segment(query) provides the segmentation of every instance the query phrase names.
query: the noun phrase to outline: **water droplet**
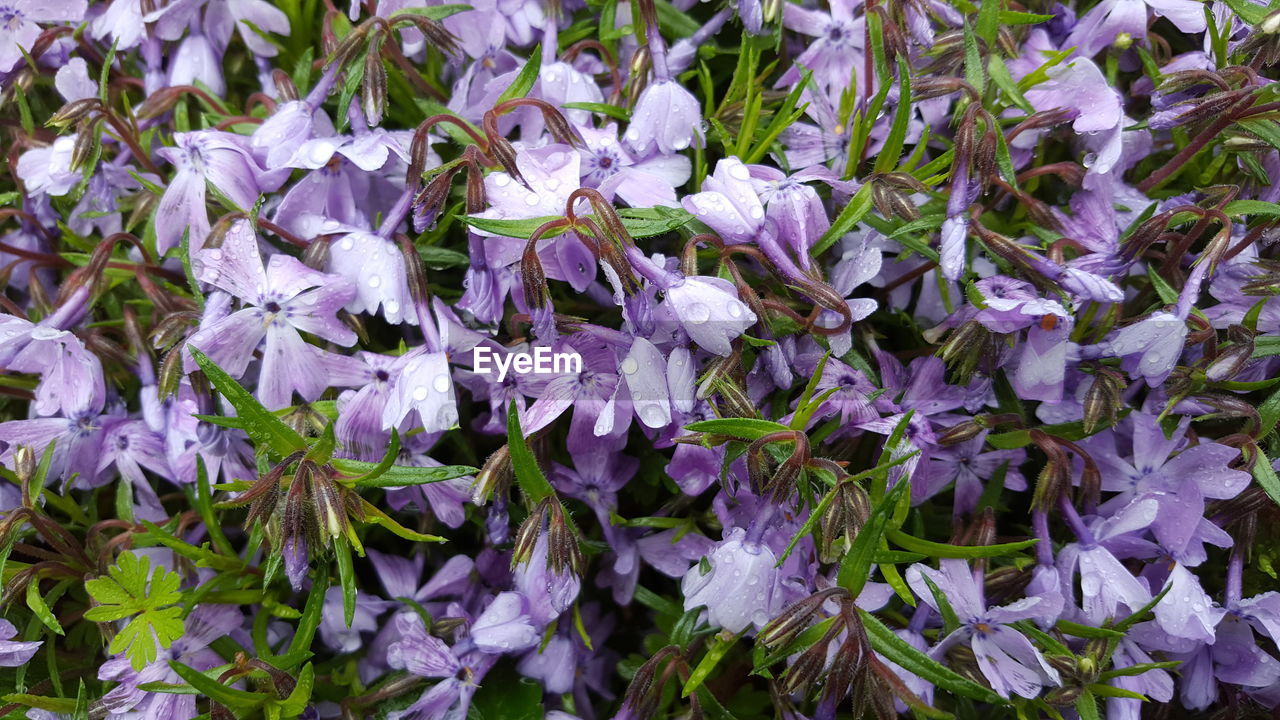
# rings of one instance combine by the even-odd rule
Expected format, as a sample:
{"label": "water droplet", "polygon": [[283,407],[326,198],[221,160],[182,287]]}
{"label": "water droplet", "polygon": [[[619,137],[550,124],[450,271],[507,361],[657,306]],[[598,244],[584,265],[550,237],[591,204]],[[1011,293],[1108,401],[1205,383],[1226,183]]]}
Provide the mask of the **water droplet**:
{"label": "water droplet", "polygon": [[710,317],[710,309],[705,303],[697,302],[690,305],[687,310],[687,322],[694,324],[701,324],[706,322]]}
{"label": "water droplet", "polygon": [[627,375],[631,375],[637,372],[639,368],[638,361],[633,357],[628,356],[622,361],[620,368],[623,374]]}
{"label": "water droplet", "polygon": [[531,206],[536,206],[540,201],[540,197],[535,193],[527,194],[524,200],[525,204]]}
{"label": "water droplet", "polygon": [[419,385],[413,389],[413,398],[417,401],[423,401],[428,397],[429,391],[427,387],[423,385]]}
{"label": "water droplet", "polygon": [[745,180],[749,179],[749,171],[744,165],[735,163],[729,168],[729,174],[734,178],[741,180]]}
{"label": "water droplet", "polygon": [[739,318],[743,315],[741,303],[735,301],[728,303],[727,310],[730,316],[734,318]]}
{"label": "water droplet", "polygon": [[680,138],[673,143],[673,148],[678,151],[686,149],[690,144],[690,138]]}
{"label": "water droplet", "polygon": [[354,245],[353,239],[349,236],[348,236],[342,240],[339,245],[342,250],[349,251],[353,249]]}
{"label": "water droplet", "polygon": [[651,404],[644,407],[641,411],[641,417],[649,427],[658,427],[666,423],[667,417],[660,406]]}
{"label": "water droplet", "polygon": [[433,388],[440,393],[444,393],[449,390],[451,383],[449,376],[444,374],[442,374],[435,377],[433,381]]}
{"label": "water droplet", "polygon": [[384,302],[384,309],[387,314],[393,316],[399,313],[400,307],[400,303],[392,298]]}
{"label": "water droplet", "polygon": [[632,128],[625,133],[625,137],[630,140],[634,141],[638,141],[640,137],[639,133],[636,129]]}
{"label": "water droplet", "polygon": [[545,180],[544,184],[547,189],[554,191],[560,186],[560,182],[554,178],[549,178]]}
{"label": "water droplet", "polygon": [[754,205],[749,209],[749,214],[752,218],[757,219],[761,219],[764,215],[764,211],[762,207],[758,205]]}
{"label": "water droplet", "polygon": [[368,286],[372,288],[378,288],[383,283],[380,277],[376,275],[369,277],[367,281]]}

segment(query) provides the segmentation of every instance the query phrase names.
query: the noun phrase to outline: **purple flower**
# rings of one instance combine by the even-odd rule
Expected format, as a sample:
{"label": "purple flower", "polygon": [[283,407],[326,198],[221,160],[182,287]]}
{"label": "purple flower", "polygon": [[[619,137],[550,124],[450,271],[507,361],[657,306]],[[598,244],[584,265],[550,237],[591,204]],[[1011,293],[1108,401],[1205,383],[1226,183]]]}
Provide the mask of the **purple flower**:
{"label": "purple flower", "polygon": [[701,106],[690,91],[680,84],[670,79],[656,79],[642,91],[632,114],[629,126],[623,137],[629,148],[635,153],[643,156],[655,152],[664,155],[670,155],[695,145],[701,147],[704,141]]}
{"label": "purple flower", "polygon": [[924,578],[929,578],[948,601],[960,622],[960,627],[941,641],[929,654],[941,658],[952,645],[967,641],[975,655],[979,668],[995,692],[1007,698],[1015,694],[1024,698],[1035,698],[1045,686],[1056,686],[1061,683],[1058,673],[1024,635],[1006,625],[1038,616],[1043,597],[1029,597],[1001,607],[987,608],[980,580],[963,560],[942,559],[938,571],[916,563],[907,570],[906,578],[913,591],[930,607],[937,611],[938,603]]}
{"label": "purple flower", "polygon": [[686,611],[705,605],[709,623],[735,633],[741,632],[751,625],[758,629],[774,617],[781,608],[781,600],[776,556],[770,548],[756,539],[749,539],[744,528],[732,528],[705,558],[707,568],[698,562],[685,573],[681,587]]}
{"label": "purple flower", "polygon": [[257,165],[243,137],[225,132],[207,130],[174,135],[175,146],[158,149],[155,154],[176,166],[177,171],[162,196],[156,217],[156,249],[163,254],[179,244],[185,232],[189,232],[190,245],[193,251],[202,247],[210,229],[206,206],[206,184],[211,185],[243,211],[253,209],[260,193],[276,188],[285,177],[277,173],[268,173]]}
{"label": "purple flower", "polygon": [[235,378],[245,374],[253,353],[265,339],[256,395],[271,409],[289,406],[296,391],[308,400],[314,399],[330,385],[323,351],[303,341],[300,330],[347,347],[355,342],[356,334],[336,318],[336,313],[355,297],[355,288],[344,278],[315,271],[288,255],[272,255],[264,270],[257,237],[248,222],[240,219],[229,228],[222,247],[200,251],[196,259],[198,278],[242,300],[242,308],[201,328],[189,340]]}
{"label": "purple flower", "polygon": [[530,615],[530,605],[528,599],[519,592],[504,592],[497,595],[476,620],[471,629],[471,638],[477,648],[483,652],[491,654],[500,654],[520,652],[536,645],[541,635]]}
{"label": "purple flower", "polygon": [[17,630],[13,624],[6,620],[0,619],[0,666],[7,667],[17,667],[25,665],[34,656],[44,641],[22,641],[14,640],[18,634]]}
{"label": "purple flower", "polygon": [[1183,33],[1196,33],[1206,31],[1206,22],[1202,4],[1193,0],[1103,0],[1080,18],[1064,44],[1077,47],[1085,56],[1091,56],[1116,41],[1121,34],[1135,40],[1145,40],[1148,23],[1148,7],[1160,16],[1166,17]]}
{"label": "purple flower", "polygon": [[88,7],[86,0],[9,0],[0,16],[3,20],[0,24],[0,73],[8,73],[24,61],[23,52],[29,50],[43,31],[39,24],[62,23],[78,23],[83,20]]}

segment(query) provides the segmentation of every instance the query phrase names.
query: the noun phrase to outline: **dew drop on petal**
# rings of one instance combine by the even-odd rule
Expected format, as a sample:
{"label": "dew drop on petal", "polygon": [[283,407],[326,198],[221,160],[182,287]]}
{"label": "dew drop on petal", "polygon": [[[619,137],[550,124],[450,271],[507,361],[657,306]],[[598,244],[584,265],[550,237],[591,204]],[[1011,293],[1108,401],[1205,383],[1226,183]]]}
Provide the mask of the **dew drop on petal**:
{"label": "dew drop on petal", "polygon": [[423,401],[428,397],[429,391],[427,387],[423,385],[419,385],[413,389],[413,398],[417,401]]}
{"label": "dew drop on petal", "polygon": [[440,393],[444,393],[449,390],[451,383],[448,375],[441,374],[435,377],[433,381],[433,388]]}
{"label": "dew drop on petal", "polygon": [[499,173],[494,175],[494,183],[499,187],[506,187],[510,182],[510,177],[503,173]]}
{"label": "dew drop on petal", "polygon": [[687,307],[687,312],[686,321],[693,324],[701,324],[706,322],[710,317],[710,308],[702,302],[696,302]]}
{"label": "dew drop on petal", "polygon": [[620,368],[623,374],[627,375],[631,375],[637,372],[639,368],[637,360],[633,357],[627,357],[622,361]]}

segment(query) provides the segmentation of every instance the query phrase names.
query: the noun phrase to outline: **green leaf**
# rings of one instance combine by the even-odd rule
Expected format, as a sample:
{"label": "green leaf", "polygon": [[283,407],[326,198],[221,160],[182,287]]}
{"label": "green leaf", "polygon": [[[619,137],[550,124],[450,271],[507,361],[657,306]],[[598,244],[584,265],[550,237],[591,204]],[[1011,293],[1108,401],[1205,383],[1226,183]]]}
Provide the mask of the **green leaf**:
{"label": "green leaf", "polygon": [[422,16],[432,20],[439,21],[456,14],[474,9],[470,4],[447,4],[443,5],[416,7],[403,7],[395,11],[386,19],[391,23],[399,18],[410,15]]}
{"label": "green leaf", "polygon": [[936,686],[939,690],[999,706],[1009,705],[1007,701],[992,691],[959,675],[910,645],[897,635],[874,616],[858,607],[858,612],[873,648],[887,659]]}
{"label": "green leaf", "polygon": [[63,629],[55,616],[45,602],[40,592],[38,579],[34,579],[27,584],[26,599],[27,604],[37,618],[51,631],[59,635],[65,635]]}
{"label": "green leaf", "polygon": [[791,428],[776,422],[750,418],[721,418],[712,420],[698,421],[686,426],[686,430],[717,435],[723,435],[746,441],[753,441],[770,434],[781,432],[789,432]]}
{"label": "green leaf", "polygon": [[1086,688],[1077,699],[1074,705],[1081,719],[1082,720],[1100,720],[1097,703],[1092,693]]}
{"label": "green leaf", "polygon": [[307,450],[307,446],[301,436],[258,402],[255,398],[201,351],[188,345],[193,357],[211,383],[236,409],[242,428],[256,443],[267,446],[277,457],[284,458],[295,452]]}
{"label": "green leaf", "polygon": [[874,171],[882,173],[891,171],[897,166],[902,150],[912,112],[910,70],[905,58],[899,55],[897,61],[900,88],[898,105],[886,140],[874,166]]}
{"label": "green leaf", "polygon": [[1225,0],[1226,4],[1236,15],[1249,24],[1255,26],[1261,23],[1266,17],[1269,10],[1265,7],[1257,5],[1247,0]]}
{"label": "green leaf", "polygon": [[500,666],[485,677],[485,681],[475,696],[468,714],[469,720],[540,720],[544,717],[543,692],[540,685],[525,678],[518,677],[511,668]]}
{"label": "green leaf", "polygon": [[1247,215],[1269,217],[1280,217],[1280,204],[1250,199],[1232,201],[1223,208],[1223,212],[1231,217],[1241,217]]}
{"label": "green leaf", "polygon": [[116,564],[108,568],[108,576],[95,578],[85,583],[86,590],[100,604],[87,610],[84,617],[95,622],[111,622],[133,616],[113,639],[108,649],[113,654],[126,653],[134,670],[140,670],[159,656],[155,643],[166,649],[185,632],[181,608],[172,605],[181,599],[179,575],[159,566],[151,573],[150,558],[126,551],[119,556]]}
{"label": "green leaf", "polygon": [[691,673],[682,690],[682,697],[687,697],[700,687],[709,676],[738,639],[737,635],[723,631],[712,638],[708,644],[706,653]]}
{"label": "green leaf", "polygon": [[169,667],[185,681],[205,696],[231,709],[243,712],[258,707],[268,698],[266,694],[249,692],[230,687],[178,661],[169,661]]}
{"label": "green leaf", "polygon": [[854,228],[871,209],[873,205],[871,191],[872,183],[864,183],[840,212],[828,230],[813,247],[811,255],[818,257]]}
{"label": "green leaf", "polygon": [[361,506],[365,515],[364,522],[378,525],[405,539],[417,542],[447,542],[445,538],[434,535],[419,533],[406,528],[377,507],[365,500],[361,499]]}
{"label": "green leaf", "polygon": [[347,628],[351,627],[354,618],[357,590],[355,584],[354,569],[351,554],[351,547],[349,541],[344,537],[338,537],[334,544],[334,548],[343,600],[344,618]]}
{"label": "green leaf", "polygon": [[1269,459],[1263,451],[1259,448],[1257,457],[1253,465],[1252,473],[1253,477],[1273,501],[1280,505],[1280,479],[1273,468]]}
{"label": "green leaf", "polygon": [[1055,627],[1064,634],[1082,638],[1121,639],[1124,637],[1124,633],[1107,628],[1103,628],[1084,625],[1064,620],[1060,620]]}
{"label": "green leaf", "polygon": [[1053,20],[1057,16],[1050,14],[1042,14],[1016,11],[1000,10],[999,15],[999,24],[1006,25],[1020,25],[1037,24]]}
{"label": "green leaf", "polygon": [[508,432],[508,447],[514,473],[518,484],[532,506],[546,498],[555,496],[555,491],[547,480],[526,442],[526,437],[521,429],[517,405],[512,402],[509,408],[507,428]]}
{"label": "green leaf", "polygon": [[979,10],[976,27],[977,35],[985,43],[990,51],[995,43],[1004,12],[1002,9],[1003,0],[983,0]]}
{"label": "green leaf", "polygon": [[[651,237],[664,234],[683,226],[694,217],[684,209],[657,207],[658,208],[622,209],[618,211],[623,225],[633,238]],[[464,216],[459,219],[470,226],[497,236],[528,240],[540,226],[559,218],[555,216],[518,220],[506,219],[492,219],[473,216]],[[569,231],[568,227],[552,229],[541,237],[545,239],[553,238]]]}
{"label": "green leaf", "polygon": [[13,693],[0,697],[5,703],[11,703],[59,714],[70,714],[75,711],[76,700],[68,698],[51,697],[19,693]]}
{"label": "green leaf", "polygon": [[511,84],[499,97],[495,105],[514,99],[525,97],[537,82],[541,68],[542,54],[542,45],[540,44],[532,49],[530,56],[521,70]]}
{"label": "green leaf", "polygon": [[1257,438],[1266,438],[1272,431],[1280,420],[1280,389],[1269,395],[1267,399],[1257,407],[1261,424],[1257,434]]}
{"label": "green leaf", "polygon": [[573,102],[571,103],[563,103],[561,107],[572,110],[576,109],[604,115],[611,118],[624,122],[628,122],[630,118],[630,112],[624,108],[619,107],[603,103],[589,102]]}
{"label": "green leaf", "polygon": [[1036,545],[1039,540],[1033,539],[1017,542],[983,546],[965,546],[934,542],[914,537],[898,529],[887,529],[885,535],[891,542],[907,550],[936,558],[954,558],[973,559],[999,557],[1017,553]]}

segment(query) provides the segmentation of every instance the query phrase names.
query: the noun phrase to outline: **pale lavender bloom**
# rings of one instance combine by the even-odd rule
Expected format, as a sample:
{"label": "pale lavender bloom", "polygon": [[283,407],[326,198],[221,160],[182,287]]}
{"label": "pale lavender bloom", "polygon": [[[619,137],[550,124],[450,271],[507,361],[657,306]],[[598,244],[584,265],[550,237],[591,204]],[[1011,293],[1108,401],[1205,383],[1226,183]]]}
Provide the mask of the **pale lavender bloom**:
{"label": "pale lavender bloom", "polygon": [[70,192],[83,178],[82,174],[71,169],[71,158],[76,139],[75,134],[57,137],[52,144],[44,147],[36,147],[22,153],[19,157],[16,170],[28,191],[36,195],[63,196]]}
{"label": "pale lavender bloom", "polygon": [[348,279],[356,290],[355,296],[346,307],[347,312],[380,315],[393,324],[404,322],[416,324],[417,320],[411,306],[412,300],[408,286],[403,254],[396,243],[379,234],[358,230],[330,243],[328,271]]}
{"label": "pale lavender bloom", "polygon": [[718,277],[692,276],[677,279],[664,288],[665,304],[690,338],[704,349],[721,356],[728,356],[732,351],[731,341],[741,335],[757,321],[755,314],[738,296],[736,289],[731,282]]}
{"label": "pale lavender bloom", "polygon": [[319,631],[322,640],[327,647],[336,652],[351,653],[358,651],[363,645],[362,635],[376,632],[379,627],[377,618],[396,604],[357,593],[353,618],[349,626],[345,619],[343,589],[337,586],[326,589]]}
{"label": "pale lavender bloom", "polygon": [[25,665],[34,656],[44,641],[24,641],[14,640],[19,633],[13,624],[6,620],[0,619],[0,667],[17,667]]}
{"label": "pale lavender bloom", "polygon": [[1085,56],[1092,56],[1114,42],[1122,33],[1135,40],[1145,40],[1148,26],[1148,7],[1158,16],[1166,17],[1183,33],[1196,33],[1205,31],[1207,26],[1204,14],[1203,4],[1194,0],[1103,0],[1080,18],[1066,42],[1066,46],[1076,46]]}
{"label": "pale lavender bloom", "polygon": [[122,655],[107,660],[99,669],[98,678],[118,684],[100,700],[107,713],[106,717],[121,720],[188,720],[197,716],[196,696],[144,691],[139,686],[154,682],[182,684],[183,680],[168,664],[171,660],[180,662],[202,672],[223,664],[224,659],[208,647],[213,641],[238,629],[244,620],[241,613],[235,606],[208,604],[198,606],[185,620],[185,633],[168,648],[159,649],[157,659],[138,671],[133,670],[128,658]]}
{"label": "pale lavender bloom", "polygon": [[950,604],[962,626],[941,641],[929,654],[941,658],[952,645],[966,641],[971,646],[980,669],[995,692],[1007,698],[1014,694],[1027,699],[1036,697],[1044,687],[1060,685],[1058,673],[1024,635],[1006,625],[1017,621],[1037,617],[1043,596],[1028,597],[1005,606],[987,608],[982,587],[964,559],[942,559],[939,571],[917,563],[907,569],[906,578],[913,591],[930,607],[937,611],[938,603],[924,578],[928,577]]}
{"label": "pale lavender bloom", "polygon": [[686,149],[693,145],[701,147],[704,141],[701,106],[690,91],[680,84],[671,79],[656,79],[644,89],[636,103],[624,140],[632,151],[640,155],[647,155],[654,151],[660,154],[669,155]]}
{"label": "pale lavender bloom", "polygon": [[528,598],[517,592],[504,592],[497,595],[471,626],[471,639],[481,652],[493,654],[515,653],[534,647],[542,636],[531,617]]}
{"label": "pale lavender bloom", "polygon": [[188,343],[200,349],[235,378],[244,374],[257,347],[266,339],[257,388],[258,397],[273,410],[291,405],[294,391],[309,399],[315,399],[329,384],[329,374],[321,350],[303,341],[300,330],[346,347],[356,342],[356,334],[336,318],[336,312],[352,300],[356,289],[345,279],[313,270],[289,255],[273,254],[264,270],[256,234],[246,220],[238,220],[229,228],[222,247],[200,251],[197,256],[197,277],[241,300],[243,308],[198,330]]}
{"label": "pale lavender bloom", "polygon": [[1142,500],[1133,504],[1116,517],[1097,523],[1092,530],[1085,530],[1079,542],[1067,545],[1058,553],[1057,566],[1065,588],[1074,596],[1075,577],[1078,571],[1080,579],[1081,605],[1086,622],[1097,625],[1118,617],[1117,612],[1121,606],[1133,613],[1150,602],[1152,596],[1147,586],[1137,578],[1102,544],[1143,529],[1153,521],[1159,506],[1154,500]]}
{"label": "pale lavender bloom", "polygon": [[114,0],[89,23],[89,33],[96,39],[102,41],[110,38],[108,45],[115,43],[118,51],[122,52],[137,47],[146,34],[147,25],[143,18],[141,0]]}
{"label": "pale lavender bloom", "polygon": [[1119,92],[1112,88],[1101,71],[1091,60],[1082,57],[1047,70],[1049,79],[1028,89],[1025,94],[1028,101],[1039,112],[1065,107],[1075,115],[1071,127],[1079,134],[1093,138],[1096,154],[1093,160],[1086,162],[1092,172],[1109,173],[1119,160],[1121,151],[1120,135],[1122,127],[1128,123],[1125,118]]}
{"label": "pale lavender bloom", "polygon": [[548,534],[543,527],[536,540],[530,556],[513,570],[514,587],[527,601],[527,611],[529,618],[535,625],[545,627],[570,608],[581,590],[581,581],[573,570],[567,566],[559,569],[554,568],[549,560]]}
{"label": "pale lavender bloom", "polygon": [[396,615],[392,622],[397,632],[398,640],[389,646],[387,657],[391,668],[403,669],[415,676],[433,678],[447,678],[456,674],[463,667],[447,644],[435,636],[428,634],[420,616],[415,613],[402,613]]}
{"label": "pale lavender bloom", "polygon": [[769,546],[756,539],[749,538],[745,529],[739,527],[728,530],[723,540],[705,557],[709,568],[705,572],[700,561],[685,573],[681,587],[686,611],[706,606],[708,623],[736,634],[751,626],[758,629],[771,620],[781,608],[782,602],[777,557]]}
{"label": "pale lavender bloom", "polygon": [[835,96],[853,80],[861,97],[870,97],[874,91],[868,86],[872,79],[865,76],[863,57],[865,34],[865,18],[861,15],[855,16],[855,10],[861,5],[855,0],[832,0],[829,13],[814,9],[807,9],[791,2],[783,5],[783,27],[816,39],[808,41],[792,67],[779,78],[776,87],[788,87],[799,81],[802,67],[810,69],[817,85]]}
{"label": "pale lavender bloom", "polygon": [[417,412],[420,426],[428,432],[442,432],[454,426],[458,420],[457,405],[446,352],[442,351],[431,352],[423,346],[411,351],[402,357],[393,374],[393,384],[382,413],[382,426],[384,430],[401,426],[410,413]]}
{"label": "pale lavender bloom", "polygon": [[147,14],[144,20],[154,26],[157,36],[166,40],[178,40],[197,18],[199,11],[205,8],[204,29],[220,48],[226,48],[233,32],[238,32],[245,45],[257,56],[274,57],[278,49],[269,41],[259,36],[252,26],[268,33],[288,35],[291,28],[286,13],[265,0],[175,0],[169,4]]}
{"label": "pale lavender bloom", "polygon": [[166,479],[172,478],[165,453],[163,438],[157,433],[150,430],[145,422],[138,420],[119,419],[106,422],[97,469],[98,477],[111,478],[104,472],[113,467],[125,483],[131,486],[137,497],[135,513],[153,522],[166,522],[169,516],[164,511],[158,496],[143,472],[144,468]]}
{"label": "pale lavender bloom", "polygon": [[[1133,463],[1126,462],[1111,444],[1101,438],[1088,444],[1102,469],[1102,490],[1120,493],[1102,505],[1102,512],[1115,513],[1135,500],[1150,500],[1158,505],[1159,510],[1151,519],[1150,530],[1162,547],[1177,559],[1194,564],[1202,552],[1194,541],[1197,529],[1208,523],[1203,517],[1206,499],[1227,499],[1235,497],[1251,482],[1249,473],[1228,467],[1239,454],[1239,450],[1209,441],[1172,454],[1182,442],[1189,419],[1183,421],[1172,437],[1167,439],[1155,416],[1135,411],[1130,417],[1133,435]],[[1211,537],[1224,534],[1215,526],[1209,530]]]}
{"label": "pale lavender bloom", "polygon": [[580,171],[584,187],[596,187],[607,200],[616,197],[632,207],[649,207],[658,206],[679,207],[675,189],[685,184],[691,175],[691,163],[686,156],[657,154],[647,157],[633,155],[617,138],[616,123],[609,123],[600,130],[578,124],[577,129],[584,141],[584,146],[578,149],[581,159]]}
{"label": "pale lavender bloom", "polygon": [[[1135,675],[1114,677],[1110,682],[1117,687],[1142,694],[1151,700],[1162,703],[1168,703],[1173,698],[1174,684],[1173,679],[1168,671],[1161,669],[1154,669]],[[1122,669],[1155,662],[1137,643],[1128,638],[1120,639],[1112,658],[1112,664],[1115,669]],[[1132,698],[1118,698],[1107,698],[1107,717],[1116,720],[1139,720],[1142,714],[1143,701]]]}
{"label": "pale lavender bloom", "polygon": [[1184,318],[1166,311],[1158,311],[1137,322],[1119,329],[1104,344],[1105,353],[1121,359],[1122,368],[1132,376],[1142,376],[1150,387],[1157,387],[1168,377],[1181,357],[1188,331]]}
{"label": "pale lavender bloom", "polygon": [[43,31],[41,24],[80,23],[83,19],[88,7],[86,0],[9,0],[0,11],[0,72],[7,73],[25,62],[23,52],[29,50]]}
{"label": "pale lavender bloom", "polygon": [[55,87],[67,102],[98,96],[98,83],[89,77],[87,63],[83,58],[73,57],[66,64],[59,68],[55,75]]}
{"label": "pale lavender bloom", "polygon": [[60,312],[45,318],[36,324],[14,316],[0,315],[0,365],[11,371],[42,375],[36,388],[32,410],[39,415],[61,414],[68,416],[100,411],[105,404],[106,392],[102,366],[98,357],[88,350],[77,336],[60,326],[78,321],[79,317],[71,318]]}
{"label": "pale lavender bloom", "polygon": [[174,134],[175,146],[158,149],[155,153],[178,168],[160,201],[156,217],[156,248],[162,254],[180,243],[184,233],[189,230],[189,242],[193,251],[203,246],[210,229],[206,205],[206,184],[210,184],[242,210],[248,211],[254,207],[260,193],[275,189],[286,177],[278,173],[267,173],[258,166],[242,136],[210,130]]}
{"label": "pale lavender bloom", "polygon": [[226,85],[221,70],[221,56],[207,37],[202,34],[192,32],[180,42],[171,60],[169,67],[169,85],[192,85],[201,84],[207,87],[216,95],[220,96],[224,94]]}
{"label": "pale lavender bloom", "polygon": [[1168,591],[1164,599],[1154,607],[1155,621],[1164,632],[1174,637],[1208,643],[1213,643],[1216,627],[1227,611],[1214,603],[1201,587],[1198,578],[1180,563],[1174,563],[1166,583]]}

